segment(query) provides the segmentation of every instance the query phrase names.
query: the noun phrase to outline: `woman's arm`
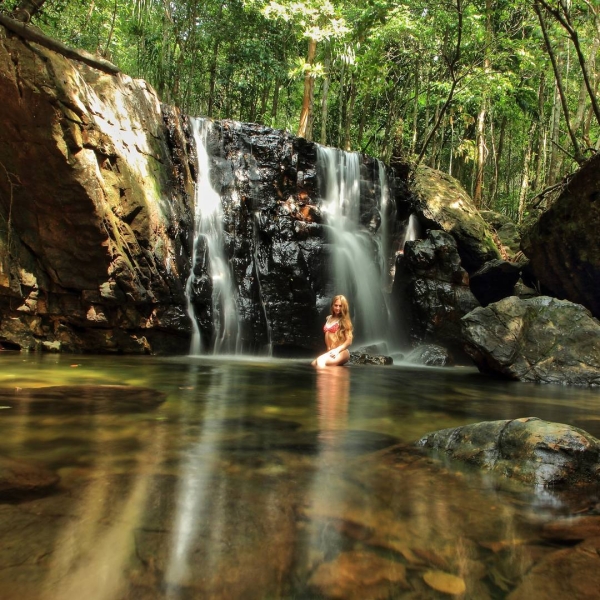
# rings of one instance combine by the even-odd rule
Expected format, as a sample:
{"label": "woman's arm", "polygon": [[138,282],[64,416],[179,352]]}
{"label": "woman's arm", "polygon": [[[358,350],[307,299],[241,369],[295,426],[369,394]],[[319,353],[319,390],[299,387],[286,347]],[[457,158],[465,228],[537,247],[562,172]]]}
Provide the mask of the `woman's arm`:
{"label": "woman's arm", "polygon": [[343,351],[348,349],[352,343],[353,337],[352,331],[346,335],[345,341],[340,345],[330,351],[330,353],[334,358],[338,356]]}

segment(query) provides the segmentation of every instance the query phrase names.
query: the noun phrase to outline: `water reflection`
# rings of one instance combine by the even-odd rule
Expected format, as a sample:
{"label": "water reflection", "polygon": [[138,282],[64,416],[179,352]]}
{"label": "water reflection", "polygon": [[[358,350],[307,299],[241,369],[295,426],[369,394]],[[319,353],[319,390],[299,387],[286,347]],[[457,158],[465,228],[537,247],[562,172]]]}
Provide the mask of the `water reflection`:
{"label": "water reflection", "polygon": [[[597,428],[597,392],[489,383],[469,372],[372,368],[333,368],[316,371],[301,363],[118,359],[79,357],[76,370],[52,357],[52,362],[8,361],[0,375],[0,420],[0,482],[3,455],[37,463],[62,476],[58,489],[9,500],[0,494],[0,596],[1,600],[155,599],[373,598],[442,597],[466,586],[465,598],[522,598],[540,585],[552,596],[565,580],[594,583],[592,565],[578,566],[600,532],[598,490],[563,492],[528,488],[422,455],[410,442],[430,430],[481,420],[535,415]],[[594,597],[597,587],[580,588],[579,597]],[[556,571],[558,552],[569,573]]]}
{"label": "water reflection", "polygon": [[347,426],[350,391],[350,373],[347,367],[332,367],[316,370],[317,408],[319,431],[319,439],[321,443],[321,454],[336,450],[336,442],[345,431]]}

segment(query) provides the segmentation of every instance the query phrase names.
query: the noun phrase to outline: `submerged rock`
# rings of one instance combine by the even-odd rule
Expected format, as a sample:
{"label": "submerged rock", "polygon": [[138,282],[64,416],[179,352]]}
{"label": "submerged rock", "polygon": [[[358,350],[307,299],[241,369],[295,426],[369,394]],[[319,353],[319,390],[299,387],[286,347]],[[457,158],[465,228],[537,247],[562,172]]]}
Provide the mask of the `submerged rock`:
{"label": "submerged rock", "polygon": [[322,563],[316,570],[308,582],[310,588],[324,598],[355,600],[361,600],[368,598],[374,600],[384,600],[395,596],[399,591],[410,587],[406,578],[406,568],[404,564],[379,556],[375,553],[363,551],[342,552],[334,561]]}
{"label": "submerged rock", "polygon": [[28,496],[43,492],[54,486],[59,482],[59,478],[57,474],[45,468],[20,460],[16,460],[8,457],[0,456],[0,501],[20,496]]}
{"label": "submerged rock", "polygon": [[511,379],[547,383],[581,385],[600,385],[600,324],[583,306],[542,296],[523,300],[516,297],[507,298],[483,308],[477,308],[462,318],[462,322],[465,350],[473,359],[481,371],[494,373]]}
{"label": "submerged rock", "polygon": [[524,577],[522,582],[507,596],[508,600],[552,599],[557,598],[589,599],[598,598],[600,587],[600,537],[589,537],[591,538],[571,548],[560,549],[550,554],[537,563]]}
{"label": "submerged rock", "polygon": [[132,386],[104,385],[99,386],[83,385],[81,386],[53,386],[37,388],[0,388],[0,402],[8,405],[26,403],[30,413],[35,414],[91,413],[96,414],[103,413],[112,413],[116,414],[145,412],[156,408],[165,401],[167,395],[162,392],[152,389]]}
{"label": "submerged rock", "polygon": [[600,475],[600,441],[583,430],[567,425],[544,421],[534,417],[511,420],[490,421],[428,433],[417,442],[418,446],[439,452],[451,459],[467,463],[526,483],[547,486],[564,486],[597,482]]}
{"label": "submerged rock", "polygon": [[424,344],[413,349],[405,358],[407,362],[429,366],[436,366],[441,367],[451,365],[453,361],[452,357],[446,348],[433,344]]}

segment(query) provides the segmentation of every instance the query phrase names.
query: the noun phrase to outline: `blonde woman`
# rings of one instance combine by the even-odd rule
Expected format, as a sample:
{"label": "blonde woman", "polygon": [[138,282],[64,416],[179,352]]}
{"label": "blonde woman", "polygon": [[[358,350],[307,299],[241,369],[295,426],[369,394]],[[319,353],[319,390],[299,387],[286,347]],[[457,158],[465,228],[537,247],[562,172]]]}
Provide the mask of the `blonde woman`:
{"label": "blonde woman", "polygon": [[319,368],[329,366],[341,366],[350,360],[350,354],[348,349],[352,342],[353,338],[353,327],[350,319],[348,301],[343,295],[336,295],[331,302],[331,314],[327,316],[326,322],[323,328],[326,348],[327,352],[321,355],[310,364]]}

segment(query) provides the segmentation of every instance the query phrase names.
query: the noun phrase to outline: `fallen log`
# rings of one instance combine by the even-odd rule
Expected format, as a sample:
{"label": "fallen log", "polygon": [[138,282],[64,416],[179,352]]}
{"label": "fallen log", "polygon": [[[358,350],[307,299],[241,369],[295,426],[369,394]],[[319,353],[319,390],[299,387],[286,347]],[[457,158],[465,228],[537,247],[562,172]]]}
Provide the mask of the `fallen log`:
{"label": "fallen log", "polygon": [[115,75],[121,72],[117,66],[106,60],[95,56],[83,50],[78,50],[71,48],[56,40],[47,36],[36,28],[13,19],[0,13],[0,22],[5,28],[26,40],[40,45],[61,54],[68,58],[81,62],[104,72]]}

